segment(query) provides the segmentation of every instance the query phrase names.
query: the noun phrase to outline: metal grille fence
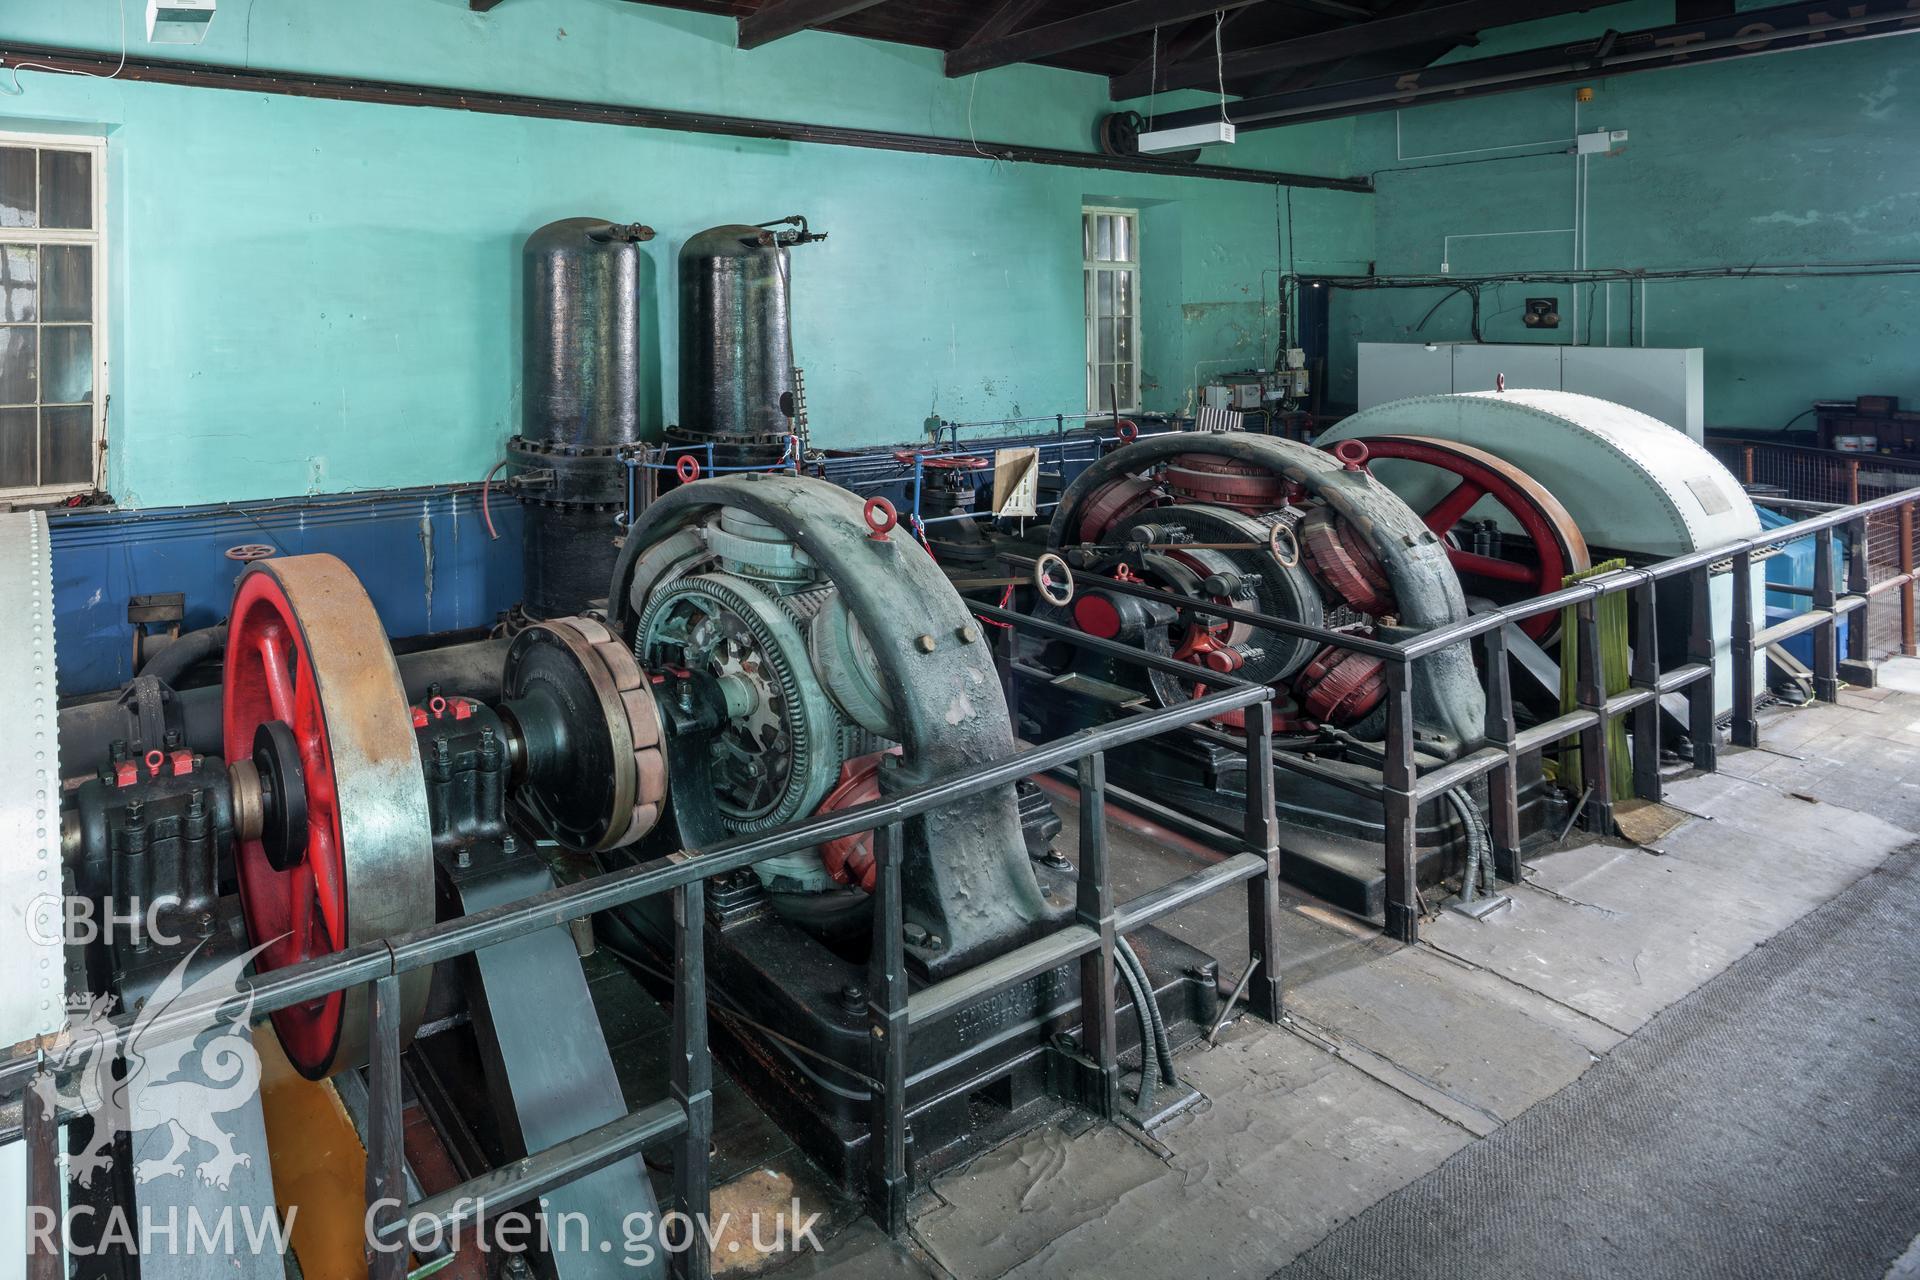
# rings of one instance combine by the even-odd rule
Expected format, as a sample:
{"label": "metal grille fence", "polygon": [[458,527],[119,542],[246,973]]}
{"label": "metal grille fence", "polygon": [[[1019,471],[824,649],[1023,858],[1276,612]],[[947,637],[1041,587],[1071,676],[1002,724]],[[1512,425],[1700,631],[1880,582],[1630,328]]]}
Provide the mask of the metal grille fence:
{"label": "metal grille fence", "polygon": [[[1707,448],[1746,485],[1763,489],[1755,498],[1763,504],[1789,507],[1855,505],[1920,487],[1920,465],[1881,457],[1779,444],[1724,439],[1707,441]],[[1910,506],[1872,512],[1867,519],[1867,562],[1870,583],[1879,584],[1911,571],[1914,566],[1913,514]],[[1873,656],[1916,655],[1914,586],[1910,583],[1901,588],[1898,615],[1883,609],[1871,619],[1869,645]],[[1765,489],[1780,489],[1786,502],[1768,498]]]}

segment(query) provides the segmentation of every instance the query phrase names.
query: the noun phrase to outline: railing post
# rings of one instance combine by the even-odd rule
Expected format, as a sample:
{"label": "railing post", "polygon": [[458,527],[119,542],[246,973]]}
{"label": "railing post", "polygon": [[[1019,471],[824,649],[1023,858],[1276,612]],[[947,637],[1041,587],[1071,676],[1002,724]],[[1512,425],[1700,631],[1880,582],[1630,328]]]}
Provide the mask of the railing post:
{"label": "railing post", "polygon": [[1592,833],[1609,836],[1613,830],[1613,801],[1609,743],[1609,722],[1605,714],[1607,696],[1598,631],[1597,599],[1590,597],[1575,605],[1578,672],[1576,683],[1576,705],[1583,710],[1596,713],[1596,721],[1579,732],[1581,775],[1590,793],[1584,809],[1584,828]]}
{"label": "railing post", "polygon": [[1734,745],[1751,748],[1760,746],[1755,709],[1756,693],[1754,675],[1755,659],[1752,576],[1753,561],[1751,550],[1741,549],[1732,558],[1732,607],[1730,659],[1734,665],[1731,675],[1733,701],[1731,735]]}
{"label": "railing post", "polygon": [[685,1110],[687,1126],[677,1142],[673,1160],[673,1204],[690,1234],[686,1247],[673,1254],[674,1273],[689,1280],[706,1280],[712,1267],[706,1229],[710,1208],[710,1155],[713,1106],[706,992],[706,960],[704,948],[704,881],[695,880],[673,891],[675,938],[674,1017],[669,1096]]}
{"label": "railing post", "polygon": [[1481,637],[1487,676],[1487,690],[1484,734],[1489,745],[1504,751],[1507,759],[1488,774],[1489,803],[1496,874],[1509,883],[1521,883],[1522,875],[1518,811],[1518,759],[1515,749],[1516,732],[1507,639],[1504,626],[1485,632]]}
{"label": "railing post", "polygon": [[1755,484],[1755,471],[1754,467],[1755,453],[1754,447],[1750,445],[1743,448],[1743,484],[1750,485]]}
{"label": "railing post", "polygon": [[1814,533],[1815,551],[1812,603],[1814,610],[1827,610],[1830,616],[1813,630],[1813,692],[1819,702],[1837,702],[1839,683],[1837,665],[1837,636],[1839,616],[1833,612],[1836,601],[1833,560],[1834,540],[1832,527],[1823,527]]}
{"label": "railing post", "polygon": [[1916,646],[1916,588],[1911,576],[1914,571],[1914,514],[1912,503],[1903,503],[1899,508],[1899,568],[1905,579],[1900,588],[1901,650],[1904,656],[1916,656],[1920,651]]}
{"label": "railing post", "polygon": [[[1081,1053],[1094,1063],[1096,1073],[1087,1106],[1104,1119],[1116,1113],[1119,1094],[1116,1000],[1115,910],[1109,865],[1104,803],[1106,776],[1104,753],[1097,752],[1078,761],[1079,805],[1079,856],[1076,910],[1078,922],[1099,934],[1099,945],[1081,959]],[[1143,1055],[1151,1050],[1143,1044]]]}
{"label": "railing post", "polygon": [[1839,672],[1848,682],[1861,687],[1872,687],[1876,682],[1870,647],[1874,598],[1870,593],[1872,584],[1869,560],[1869,517],[1862,516],[1848,525],[1848,551],[1846,593],[1863,601],[1861,605],[1848,614],[1847,639]]}
{"label": "railing post", "polygon": [[[56,1114],[41,1092],[42,1083],[50,1089],[54,1082],[51,1073],[37,1075],[22,1093],[22,1120],[26,1157],[26,1280],[65,1280],[64,1229],[63,1198],[59,1165],[59,1126]],[[108,1123],[104,1115],[95,1119],[96,1124]]]}
{"label": "railing post", "polygon": [[403,1240],[390,1236],[395,1224],[403,1221],[407,1210],[404,1171],[400,1030],[401,979],[394,973],[371,982],[368,1010],[370,1056],[365,1176],[370,1280],[404,1280],[408,1269],[408,1251]]}
{"label": "railing post", "polygon": [[1654,696],[1634,709],[1631,729],[1634,794],[1641,799],[1658,802],[1662,799],[1662,780],[1660,770],[1661,709],[1657,693],[1660,674],[1657,619],[1657,580],[1650,578],[1634,589],[1634,639],[1631,668],[1631,684],[1636,690],[1653,691]]}
{"label": "railing post", "polygon": [[1846,463],[1847,479],[1846,488],[1847,492],[1845,501],[1847,505],[1856,505],[1860,502],[1859,491],[1859,480],[1860,464],[1858,458],[1849,458]]}
{"label": "railing post", "polygon": [[1702,566],[1689,574],[1688,589],[1690,609],[1687,651],[1688,663],[1708,666],[1708,675],[1691,683],[1687,688],[1688,713],[1688,734],[1692,744],[1692,764],[1700,772],[1714,772],[1717,768],[1716,690],[1717,640],[1713,630],[1711,597],[1712,577],[1710,566]]}
{"label": "railing post", "polygon": [[1010,723],[1016,740],[1020,734],[1020,677],[1016,669],[1018,654],[1018,629],[1009,623],[997,627],[996,657],[999,665],[1004,697]]}
{"label": "railing post", "polygon": [[1281,869],[1273,764],[1273,706],[1264,699],[1245,708],[1246,764],[1244,837],[1250,850],[1265,857],[1266,871],[1248,881],[1249,962],[1256,965],[1247,996],[1253,1014],[1271,1023],[1279,1023],[1283,1005],[1282,971],[1279,956],[1279,885]]}
{"label": "railing post", "polygon": [[1386,662],[1387,716],[1383,778],[1386,889],[1385,922],[1386,934],[1399,942],[1411,944],[1419,940],[1419,898],[1416,879],[1416,774],[1411,692],[1411,662],[1402,660]]}
{"label": "railing post", "polygon": [[908,995],[903,936],[904,922],[901,881],[902,827],[896,822],[873,831],[876,874],[872,951],[869,964],[870,1073],[874,1083],[870,1123],[869,1148],[872,1165],[872,1203],[878,1221],[891,1237],[899,1237],[905,1230],[909,1181],[907,1165],[906,1070],[908,1030]]}

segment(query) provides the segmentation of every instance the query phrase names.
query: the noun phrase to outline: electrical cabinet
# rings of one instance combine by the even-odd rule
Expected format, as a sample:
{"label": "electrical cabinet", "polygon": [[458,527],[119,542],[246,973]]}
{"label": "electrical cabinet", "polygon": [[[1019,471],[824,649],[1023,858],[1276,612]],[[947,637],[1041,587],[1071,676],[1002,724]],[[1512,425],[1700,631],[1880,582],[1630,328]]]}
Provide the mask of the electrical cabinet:
{"label": "electrical cabinet", "polygon": [[1646,348],[1457,343],[1429,344],[1359,343],[1358,406],[1360,410],[1415,396],[1494,390],[1501,377],[1508,388],[1570,391],[1625,405],[1671,426],[1699,442],[1704,437],[1704,353],[1702,348]]}

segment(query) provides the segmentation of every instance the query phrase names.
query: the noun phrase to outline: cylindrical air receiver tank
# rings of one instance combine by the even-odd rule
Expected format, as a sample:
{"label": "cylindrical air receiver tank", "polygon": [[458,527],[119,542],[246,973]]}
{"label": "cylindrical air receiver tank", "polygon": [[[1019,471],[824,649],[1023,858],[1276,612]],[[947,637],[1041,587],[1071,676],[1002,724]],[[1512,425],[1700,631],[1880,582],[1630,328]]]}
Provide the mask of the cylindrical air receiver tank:
{"label": "cylindrical air receiver tank", "polygon": [[680,355],[679,424],[667,434],[674,444],[714,446],[713,463],[718,466],[772,465],[783,455],[797,406],[790,322],[790,263],[787,245],[801,241],[760,227],[728,224],[703,231],[688,240],[679,254]]}
{"label": "cylindrical air receiver tank", "polygon": [[616,552],[614,519],[626,499],[623,451],[638,441],[641,388],[639,338],[641,243],[654,237],[652,228],[593,217],[556,221],[531,234],[524,247],[523,430],[507,446],[524,506],[524,591],[526,612],[538,618],[579,612],[607,592]]}

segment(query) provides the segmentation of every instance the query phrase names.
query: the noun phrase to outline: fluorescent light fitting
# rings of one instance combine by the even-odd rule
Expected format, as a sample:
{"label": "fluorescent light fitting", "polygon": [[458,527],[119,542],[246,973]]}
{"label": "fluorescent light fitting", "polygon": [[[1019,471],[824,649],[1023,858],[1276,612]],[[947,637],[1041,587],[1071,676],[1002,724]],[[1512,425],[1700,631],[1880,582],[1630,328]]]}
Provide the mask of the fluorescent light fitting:
{"label": "fluorescent light fitting", "polygon": [[1227,121],[1216,121],[1200,125],[1152,131],[1138,135],[1138,151],[1143,154],[1155,154],[1186,151],[1210,145],[1231,144],[1235,141],[1236,127]]}

